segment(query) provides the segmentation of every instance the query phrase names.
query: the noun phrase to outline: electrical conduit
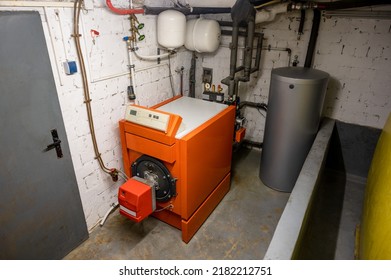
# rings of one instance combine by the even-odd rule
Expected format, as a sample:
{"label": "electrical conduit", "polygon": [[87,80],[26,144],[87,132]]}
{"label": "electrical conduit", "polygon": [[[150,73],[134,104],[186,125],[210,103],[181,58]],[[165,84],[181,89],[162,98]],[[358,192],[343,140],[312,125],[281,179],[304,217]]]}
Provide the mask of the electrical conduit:
{"label": "electrical conduit", "polygon": [[113,181],[118,181],[118,170],[114,168],[107,168],[104,163],[101,157],[97,143],[94,126],[92,112],[91,104],[91,100],[89,92],[89,88],[87,78],[85,64],[81,48],[80,40],[81,34],[79,33],[79,29],[80,13],[82,5],[83,0],[76,0],[74,4],[74,30],[72,35],[74,39],[77,51],[77,54],[81,71],[83,85],[84,95],[84,102],[86,105],[89,127],[96,159],[97,159],[101,169],[112,177]]}

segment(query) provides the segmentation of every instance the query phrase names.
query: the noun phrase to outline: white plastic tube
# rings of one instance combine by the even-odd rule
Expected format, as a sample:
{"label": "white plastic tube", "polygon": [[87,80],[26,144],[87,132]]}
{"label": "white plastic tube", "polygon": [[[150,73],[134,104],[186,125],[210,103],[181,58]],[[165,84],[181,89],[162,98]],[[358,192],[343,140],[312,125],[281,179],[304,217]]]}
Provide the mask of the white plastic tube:
{"label": "white plastic tube", "polygon": [[116,203],[111,204],[111,207],[110,208],[106,213],[102,219],[100,223],[100,226],[103,226],[106,220],[112,211],[119,205],[117,201]]}
{"label": "white plastic tube", "polygon": [[143,55],[139,53],[139,52],[135,50],[134,52],[137,57],[141,59],[148,60],[155,60],[159,58],[165,58],[169,56],[170,54],[171,56],[171,52],[166,53],[158,55]]}

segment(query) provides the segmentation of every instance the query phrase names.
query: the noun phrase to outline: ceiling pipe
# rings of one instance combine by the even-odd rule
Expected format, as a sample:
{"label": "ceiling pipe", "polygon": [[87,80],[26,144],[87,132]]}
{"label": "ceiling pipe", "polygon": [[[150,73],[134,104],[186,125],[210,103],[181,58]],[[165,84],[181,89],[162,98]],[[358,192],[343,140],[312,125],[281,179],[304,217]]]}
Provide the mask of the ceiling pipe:
{"label": "ceiling pipe", "polygon": [[212,0],[214,1],[206,0],[180,0],[175,2],[181,2],[183,3],[182,6],[187,6],[206,7],[210,7],[212,2],[214,7],[228,7],[230,8],[235,4],[236,0]]}
{"label": "ceiling pipe", "polygon": [[375,0],[367,1],[369,0],[366,0],[362,1],[344,1],[326,2],[322,2],[316,3],[318,9],[323,10],[335,10],[352,8],[365,7],[370,6],[391,4],[391,0]]}
{"label": "ceiling pipe", "polygon": [[380,19],[391,19],[391,11],[376,11],[370,10],[372,11],[364,10],[329,10],[327,11],[322,11],[322,15],[327,18],[334,17],[356,18]]}
{"label": "ceiling pipe", "polygon": [[106,0],[106,4],[109,9],[113,12],[120,15],[138,14],[144,14],[144,9],[121,9],[114,7],[111,1],[112,0]]}
{"label": "ceiling pipe", "polygon": [[231,13],[231,8],[229,7],[158,7],[144,6],[144,8],[145,14],[150,15],[157,15],[166,10],[175,10],[180,12],[184,14],[185,15],[191,15],[210,14],[214,14]]}
{"label": "ceiling pipe", "polygon": [[288,5],[290,5],[289,9],[292,10],[312,9],[327,10],[335,10],[355,8],[372,6],[381,5],[387,5],[391,4],[391,0],[370,0],[372,1],[364,0],[359,1],[343,1],[325,2],[303,1],[293,1]]}

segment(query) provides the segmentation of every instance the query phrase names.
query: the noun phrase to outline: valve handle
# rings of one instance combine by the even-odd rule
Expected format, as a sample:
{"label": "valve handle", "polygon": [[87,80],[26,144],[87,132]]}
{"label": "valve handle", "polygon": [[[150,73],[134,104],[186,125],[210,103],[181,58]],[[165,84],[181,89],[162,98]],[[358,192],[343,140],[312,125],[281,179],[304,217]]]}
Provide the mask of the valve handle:
{"label": "valve handle", "polygon": [[140,35],[138,38],[139,41],[141,41],[145,39],[145,35]]}

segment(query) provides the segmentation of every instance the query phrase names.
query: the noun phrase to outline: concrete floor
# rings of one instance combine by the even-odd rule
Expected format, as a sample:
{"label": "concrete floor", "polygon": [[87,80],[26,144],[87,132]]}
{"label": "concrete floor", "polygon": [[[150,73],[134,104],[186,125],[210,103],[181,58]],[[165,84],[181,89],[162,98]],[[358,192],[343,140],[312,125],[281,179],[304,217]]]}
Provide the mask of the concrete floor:
{"label": "concrete floor", "polygon": [[95,228],[87,241],[67,255],[64,259],[137,259],[141,260],[154,259],[166,260],[177,259],[191,260],[228,259],[238,260],[251,259],[255,260],[263,259],[285,205],[289,197],[289,193],[282,193],[264,186],[258,177],[260,157],[260,151],[256,149],[247,149],[243,148],[233,154],[231,189],[188,244],[184,243],[181,239],[181,232],[177,229],[151,217],[138,224],[133,222],[118,214],[118,209],[109,217],[103,227]]}

